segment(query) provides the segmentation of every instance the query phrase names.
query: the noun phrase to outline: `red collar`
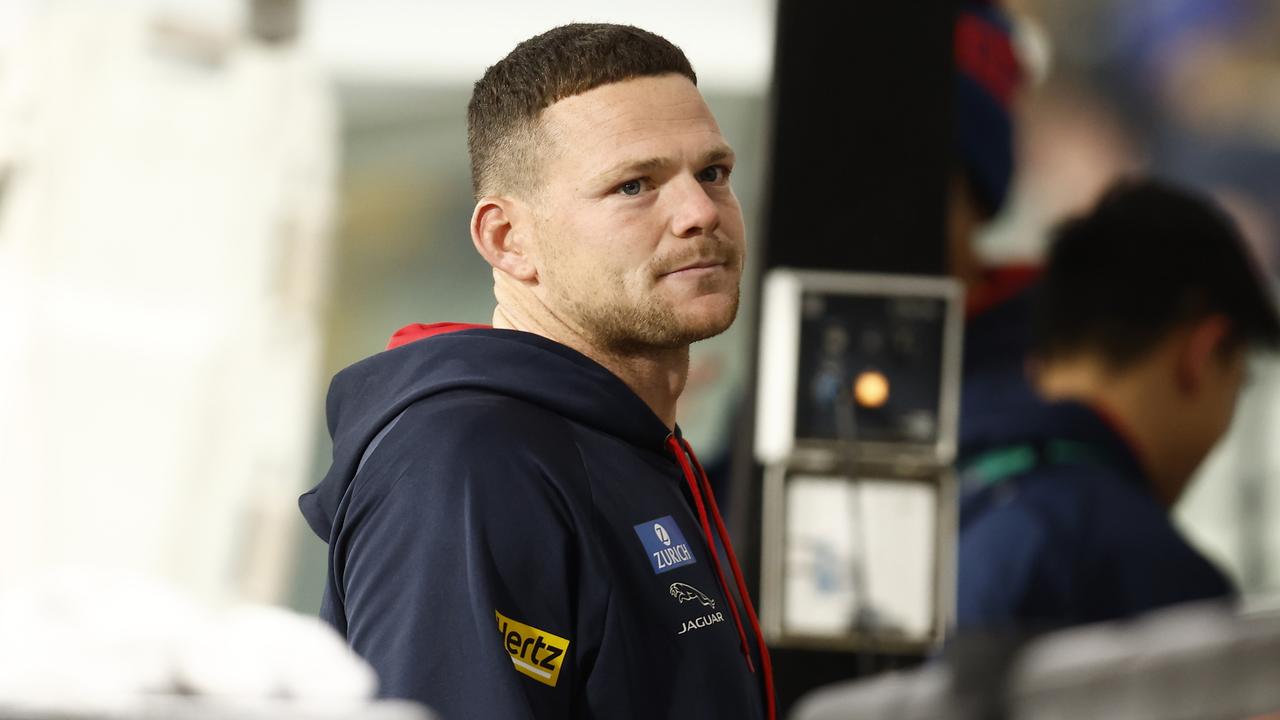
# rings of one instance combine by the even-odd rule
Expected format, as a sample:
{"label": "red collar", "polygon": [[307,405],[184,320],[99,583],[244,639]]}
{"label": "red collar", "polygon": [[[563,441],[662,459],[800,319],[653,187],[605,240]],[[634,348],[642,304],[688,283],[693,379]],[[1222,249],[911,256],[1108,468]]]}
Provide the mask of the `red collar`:
{"label": "red collar", "polygon": [[1034,284],[1041,277],[1042,269],[1039,265],[1028,263],[1021,263],[992,267],[983,271],[981,281],[969,290],[966,300],[966,316],[970,319],[1008,300]]}
{"label": "red collar", "polygon": [[429,324],[415,323],[402,327],[393,334],[388,342],[386,349],[388,350],[408,344],[418,340],[442,334],[470,329],[491,328],[487,325],[446,322]]}

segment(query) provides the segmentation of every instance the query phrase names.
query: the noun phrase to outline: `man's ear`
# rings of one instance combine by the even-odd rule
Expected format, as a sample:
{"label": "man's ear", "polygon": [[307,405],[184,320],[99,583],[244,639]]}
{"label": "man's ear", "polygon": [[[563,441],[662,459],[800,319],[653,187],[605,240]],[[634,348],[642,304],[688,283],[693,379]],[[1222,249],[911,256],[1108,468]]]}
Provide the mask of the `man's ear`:
{"label": "man's ear", "polygon": [[1179,387],[1185,391],[1194,392],[1198,390],[1215,366],[1226,361],[1226,347],[1232,327],[1231,322],[1225,315],[1215,314],[1196,321],[1191,325],[1180,342],[1177,370]]}
{"label": "man's ear", "polygon": [[517,280],[525,282],[536,280],[538,272],[528,252],[527,229],[517,220],[522,216],[514,199],[500,196],[486,196],[479,199],[474,208],[470,226],[473,243],[479,253],[495,270],[499,270]]}

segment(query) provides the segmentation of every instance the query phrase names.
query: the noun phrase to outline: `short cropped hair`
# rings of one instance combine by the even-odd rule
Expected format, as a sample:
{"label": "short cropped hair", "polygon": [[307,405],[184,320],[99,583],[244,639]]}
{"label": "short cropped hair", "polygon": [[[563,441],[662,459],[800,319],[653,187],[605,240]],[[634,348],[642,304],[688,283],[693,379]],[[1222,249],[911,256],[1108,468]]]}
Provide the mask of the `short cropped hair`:
{"label": "short cropped hair", "polygon": [[686,77],[696,85],[697,78],[686,56],[677,46],[655,34],[627,25],[577,23],[557,27],[520,43],[507,56],[489,68],[475,85],[468,109],[468,141],[474,196],[527,189],[536,184],[539,168],[537,153],[538,121],[541,111],[559,100],[578,95],[598,87],[635,78],[675,74]]}
{"label": "short cropped hair", "polygon": [[1034,316],[1033,355],[1049,361],[1081,353],[1097,353],[1113,367],[1126,367],[1152,350],[1176,328],[1216,313],[1228,317],[1232,328],[1224,349],[1255,345],[1275,350],[1280,344],[1280,322],[1269,283],[1263,279],[1234,223],[1207,197],[1167,183],[1147,179],[1121,181],[1108,190],[1089,214],[1067,221],[1057,229],[1048,256]]}

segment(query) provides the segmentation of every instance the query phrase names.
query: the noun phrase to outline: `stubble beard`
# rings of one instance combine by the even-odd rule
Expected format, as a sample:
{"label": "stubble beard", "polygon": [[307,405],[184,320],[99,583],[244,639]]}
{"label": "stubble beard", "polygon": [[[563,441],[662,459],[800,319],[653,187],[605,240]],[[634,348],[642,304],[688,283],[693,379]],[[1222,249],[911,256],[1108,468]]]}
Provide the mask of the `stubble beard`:
{"label": "stubble beard", "polygon": [[[555,273],[549,283],[559,300],[559,305],[587,342],[599,349],[617,355],[644,355],[686,348],[693,343],[718,335],[731,326],[740,305],[741,272],[734,283],[727,312],[695,318],[682,317],[672,302],[660,296],[658,289],[661,274],[681,266],[688,258],[668,257],[652,259],[644,276],[650,278],[642,292],[628,292],[627,276],[613,268],[595,268],[600,275],[597,281],[580,285],[569,280],[575,272]],[[742,268],[742,253],[740,249],[708,239],[697,249],[700,256],[722,257],[729,267]],[[559,245],[550,245],[550,268],[567,268],[574,262]],[[696,289],[702,295],[715,293],[719,284],[716,278],[703,278]]]}
{"label": "stubble beard", "polygon": [[[603,293],[562,296],[562,302],[588,341],[596,347],[614,354],[635,355],[686,348],[693,343],[722,333],[733,323],[740,303],[740,287],[735,284],[728,312],[722,315],[698,319],[682,318],[669,301],[649,296],[638,301],[620,292],[625,286],[623,278],[615,277],[596,288],[617,288],[612,298]],[[714,281],[708,278],[706,291],[712,291]]]}
{"label": "stubble beard", "polygon": [[593,336],[593,340],[598,346],[616,353],[637,354],[686,348],[693,343],[722,333],[731,325],[736,315],[740,300],[740,289],[735,287],[728,312],[724,316],[693,320],[681,317],[670,303],[659,301],[644,303],[621,303],[594,305],[582,303],[578,310],[582,324]]}

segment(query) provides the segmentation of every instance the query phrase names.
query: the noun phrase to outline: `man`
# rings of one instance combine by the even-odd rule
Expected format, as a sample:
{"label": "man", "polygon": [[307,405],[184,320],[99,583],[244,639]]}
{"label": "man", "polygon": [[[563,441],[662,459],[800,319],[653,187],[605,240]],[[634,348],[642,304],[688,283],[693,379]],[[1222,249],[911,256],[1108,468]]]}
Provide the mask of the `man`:
{"label": "man", "polygon": [[1195,470],[1228,427],[1244,376],[1247,347],[1280,345],[1280,323],[1267,288],[1251,264],[1239,234],[1223,213],[1195,194],[1151,181],[1118,184],[1089,215],[1064,224],[1052,245],[1041,284],[1033,335],[1034,385],[1043,402],[1015,418],[965,467],[962,491],[958,618],[961,629],[1055,626],[1122,618],[1176,603],[1232,596],[1229,580],[1181,537],[1167,516]]}
{"label": "man", "polygon": [[451,718],[773,718],[771,670],[755,615],[704,473],[676,426],[675,407],[686,378],[690,343],[725,331],[736,315],[744,249],[743,214],[728,182],[735,158],[696,87],[696,76],[678,47],[634,27],[578,24],[560,27],[521,43],[477,82],[469,108],[469,139],[476,203],[470,230],[476,250],[492,265],[496,305],[492,328],[417,325],[393,339],[393,349],[356,364],[336,376],[327,404],[335,461],[324,481],[300,500],[305,516],[329,546],[330,570],[322,614],[379,673],[382,695],[420,700]]}

